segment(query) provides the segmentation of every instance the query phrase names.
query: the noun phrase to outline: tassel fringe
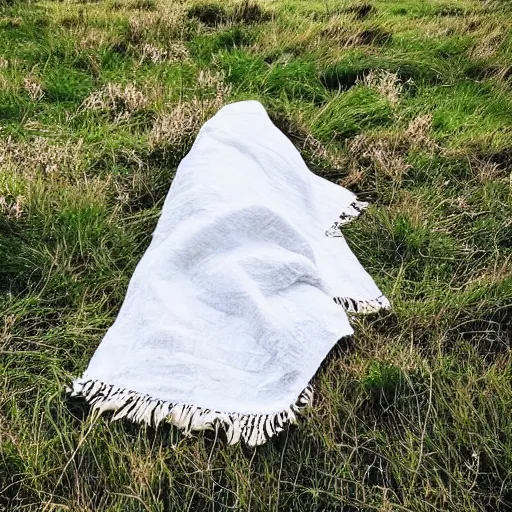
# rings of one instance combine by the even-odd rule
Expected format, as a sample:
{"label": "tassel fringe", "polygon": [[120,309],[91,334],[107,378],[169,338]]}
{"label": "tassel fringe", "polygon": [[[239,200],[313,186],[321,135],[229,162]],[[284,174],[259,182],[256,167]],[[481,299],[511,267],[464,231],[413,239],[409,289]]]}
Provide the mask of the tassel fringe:
{"label": "tassel fringe", "polygon": [[334,222],[332,226],[325,233],[326,236],[331,238],[342,237],[341,228],[344,225],[348,223],[358,216],[359,216],[362,211],[368,207],[368,203],[356,200],[350,204],[346,211],[341,214],[338,221]]}
{"label": "tassel fringe", "polygon": [[382,295],[374,299],[366,300],[359,300],[348,297],[334,297],[334,302],[344,308],[347,313],[370,314],[378,311],[382,309],[389,309],[390,305],[389,300],[384,296]]}
{"label": "tassel fringe", "polygon": [[313,390],[309,385],[302,391],[295,403],[279,413],[265,414],[225,413],[195,406],[173,403],[152,398],[147,395],[104,383],[96,380],[77,379],[72,383],[71,396],[83,397],[92,408],[95,414],[100,415],[108,411],[113,411],[112,421],[125,418],[136,423],[143,423],[155,427],[166,421],[183,430],[185,435],[190,435],[192,431],[214,430],[220,427],[225,431],[228,444],[236,444],[242,439],[247,445],[252,447],[264,444],[267,440],[283,431],[286,425],[296,423],[297,416],[312,402]]}

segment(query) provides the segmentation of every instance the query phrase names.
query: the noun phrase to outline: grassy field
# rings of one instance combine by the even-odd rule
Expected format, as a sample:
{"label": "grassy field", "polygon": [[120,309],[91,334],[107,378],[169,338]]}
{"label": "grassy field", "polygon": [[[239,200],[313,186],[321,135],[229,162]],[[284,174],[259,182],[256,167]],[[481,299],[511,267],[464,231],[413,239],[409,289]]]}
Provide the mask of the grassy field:
{"label": "grassy field", "polygon": [[[265,0],[255,3],[142,0],[0,1],[0,510],[11,511],[382,511],[512,511],[512,3],[505,1],[458,0],[401,1]],[[225,103],[250,98],[262,100],[277,125],[292,139],[314,171],[353,190],[373,205],[363,217],[344,229],[351,247],[394,304],[392,312],[357,320],[353,341],[335,349],[315,379],[317,392],[313,410],[297,425],[258,450],[225,446],[208,435],[186,440],[172,428],[155,430],[85,419],[83,408],[65,399],[64,386],[81,373],[119,308],[132,271],[147,246],[176,167],[203,122]]]}

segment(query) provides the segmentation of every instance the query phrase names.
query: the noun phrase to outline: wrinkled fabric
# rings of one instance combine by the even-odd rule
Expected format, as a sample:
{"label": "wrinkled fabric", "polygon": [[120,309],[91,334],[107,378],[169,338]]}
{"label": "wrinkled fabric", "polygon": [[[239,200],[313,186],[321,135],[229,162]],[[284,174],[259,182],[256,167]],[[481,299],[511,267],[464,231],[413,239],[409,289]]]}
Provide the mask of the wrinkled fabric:
{"label": "wrinkled fabric", "polygon": [[178,168],[150,244],[133,274],[120,313],[97,349],[82,379],[102,382],[160,400],[233,413],[264,414],[279,412],[293,403],[311,379],[328,352],[340,338],[353,333],[344,309],[332,299],[339,296],[356,301],[371,301],[383,295],[356,258],[341,235],[326,236],[334,222],[356,216],[362,206],[351,192],[312,173],[287,137],[273,125],[261,104],[253,100],[227,105],[203,126],[192,148]]}

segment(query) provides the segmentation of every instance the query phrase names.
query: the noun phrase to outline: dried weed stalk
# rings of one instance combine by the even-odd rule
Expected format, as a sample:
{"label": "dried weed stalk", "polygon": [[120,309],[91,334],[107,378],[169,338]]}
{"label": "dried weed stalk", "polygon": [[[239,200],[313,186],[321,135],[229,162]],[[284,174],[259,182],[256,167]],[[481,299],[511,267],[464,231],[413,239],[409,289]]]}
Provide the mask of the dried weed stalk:
{"label": "dried weed stalk", "polygon": [[[150,145],[151,149],[160,148],[177,148],[187,144],[199,130],[203,123],[224,105],[231,93],[231,85],[223,82],[224,74],[201,71],[198,77],[198,83],[204,94],[200,99],[196,97],[189,101],[179,103],[173,106],[170,111],[161,114],[157,117],[150,134]],[[208,96],[208,92],[213,89],[214,96]]]}
{"label": "dried weed stalk", "polygon": [[23,207],[25,200],[24,196],[19,195],[12,199],[7,198],[4,196],[0,196],[0,213],[9,219],[18,219],[22,216],[23,212]]}
{"label": "dried weed stalk", "polygon": [[27,77],[23,82],[23,86],[32,101],[38,101],[44,97],[44,92],[42,87],[35,79]]}
{"label": "dried weed stalk", "polygon": [[400,79],[396,73],[393,73],[386,70],[372,70],[358,83],[360,83],[376,91],[387,100],[392,107],[397,106],[402,96],[405,84]]}
{"label": "dried weed stalk", "polygon": [[69,142],[66,144],[51,144],[46,138],[38,136],[27,142],[18,142],[9,137],[5,139],[0,139],[0,172],[7,172],[20,174],[27,178],[33,178],[42,175],[58,175],[64,172],[78,168],[81,161],[81,156],[82,140]]}
{"label": "dried weed stalk", "polygon": [[188,61],[190,57],[187,47],[183,43],[178,42],[169,44],[168,50],[148,43],[143,43],[140,50],[140,59],[139,64],[146,62],[150,62],[156,64],[167,62],[171,63]]}
{"label": "dried weed stalk", "polygon": [[360,134],[351,141],[348,147],[348,151],[353,160],[363,167],[371,167],[384,176],[400,181],[404,175],[408,172],[411,167],[404,159],[401,153],[399,146],[398,141],[385,139],[373,139],[364,134]]}
{"label": "dried weed stalk", "polygon": [[145,108],[149,102],[149,98],[133,84],[119,85],[121,84],[108,83],[102,88],[90,94],[84,101],[80,107],[80,111],[97,111],[110,113],[114,122],[119,122],[130,117],[130,115]]}

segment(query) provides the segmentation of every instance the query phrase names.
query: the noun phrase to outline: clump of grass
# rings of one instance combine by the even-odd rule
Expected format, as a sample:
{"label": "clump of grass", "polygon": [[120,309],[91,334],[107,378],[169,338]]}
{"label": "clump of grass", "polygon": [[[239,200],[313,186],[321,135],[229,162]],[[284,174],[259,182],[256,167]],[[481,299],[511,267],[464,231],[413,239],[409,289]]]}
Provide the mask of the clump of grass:
{"label": "clump of grass", "polygon": [[466,14],[467,10],[462,7],[461,7],[454,5],[443,5],[445,6],[441,6],[434,11],[434,14],[438,16],[450,16],[448,17],[457,16],[462,16]]}
{"label": "clump of grass", "polygon": [[356,34],[353,44],[370,45],[382,45],[388,43],[392,38],[392,33],[385,29],[381,27],[376,26],[376,27],[367,28]]}
{"label": "clump of grass", "polygon": [[135,0],[131,6],[132,7],[139,10],[146,11],[153,11],[157,10],[157,4],[155,0]]}
{"label": "clump of grass", "polygon": [[377,11],[375,5],[368,3],[364,3],[364,2],[357,5],[352,5],[347,8],[346,11],[353,14],[357,19],[361,20],[365,19],[371,15],[375,14]]}
{"label": "clump of grass", "polygon": [[432,114],[425,114],[412,119],[409,123],[407,128],[404,133],[405,140],[413,147],[434,151],[433,150],[439,149],[439,145],[433,140],[431,135],[432,129],[433,118]]}
{"label": "clump of grass", "polygon": [[403,377],[402,373],[398,367],[394,365],[380,361],[371,361],[368,367],[366,374],[362,377],[361,382],[364,389],[375,399],[382,403],[382,401],[391,402],[399,388],[403,383]]}
{"label": "clump of grass", "polygon": [[262,8],[259,3],[254,0],[243,0],[241,3],[237,4],[233,11],[232,18],[233,22],[250,24],[255,23],[259,23],[264,21],[268,21],[272,16]]}
{"label": "clump of grass", "polygon": [[9,219],[18,219],[22,216],[23,212],[23,204],[25,199],[22,195],[18,195],[12,198],[7,198],[4,196],[0,196],[0,213],[5,216]]}
{"label": "clump of grass", "polygon": [[391,122],[391,111],[388,102],[377,93],[365,87],[355,87],[346,93],[335,96],[320,109],[312,123],[312,133],[320,139],[335,138],[339,140],[343,140],[360,132],[365,128],[372,126],[385,126]]}
{"label": "clump of grass", "polygon": [[168,44],[166,49],[144,42],[140,48],[140,58],[139,63],[149,62],[148,63],[158,64],[166,62],[171,63],[186,62],[189,58],[189,52],[187,46],[180,42]]}
{"label": "clump of grass", "polygon": [[149,105],[149,100],[148,96],[133,84],[119,85],[121,84],[108,83],[102,88],[92,93],[85,99],[80,108],[84,112],[90,111],[95,112],[105,112],[109,114],[113,121],[117,123],[127,119],[135,113],[139,112]]}
{"label": "clump of grass", "polygon": [[229,18],[226,9],[222,5],[213,3],[205,3],[203,4],[197,4],[188,9],[187,16],[192,19],[195,19],[207,26],[214,27],[224,22]]}
{"label": "clump of grass", "polygon": [[198,84],[203,92],[202,97],[195,97],[188,101],[181,102],[162,112],[155,118],[149,137],[150,150],[153,158],[162,158],[166,161],[176,163],[188,150],[192,144],[194,138],[205,121],[219,110],[227,101],[231,93],[231,86],[225,83],[221,74],[215,74],[208,72],[200,72],[198,78]]}
{"label": "clump of grass", "polygon": [[392,32],[380,26],[371,26],[360,29],[354,25],[349,16],[345,14],[337,14],[331,17],[326,25],[322,28],[321,32],[322,36],[328,39],[333,39],[336,43],[344,48],[356,48],[363,45],[376,45],[378,46],[387,44],[392,40],[393,36]]}
{"label": "clump of grass", "polygon": [[[349,153],[356,161],[359,172],[368,172],[368,166],[383,176],[395,180],[401,180],[407,173],[411,167],[405,160],[403,156],[403,148],[401,148],[398,140],[379,138],[370,138],[363,133],[351,139],[348,148]],[[349,175],[348,180],[354,180]]]}
{"label": "clump of grass", "polygon": [[80,167],[83,140],[69,141],[65,143],[53,144],[48,138],[37,136],[27,141],[17,141],[10,137],[0,140],[0,169],[4,176],[19,175],[25,179],[32,180],[42,176],[65,175],[73,172]]}
{"label": "clump of grass", "polygon": [[397,74],[384,70],[371,70],[365,75],[361,81],[362,84],[376,91],[388,100],[389,104],[393,107],[396,107],[399,103],[404,90],[404,85],[399,78]]}
{"label": "clump of grass", "polygon": [[189,18],[197,20],[206,26],[210,27],[214,27],[227,22],[242,24],[253,24],[268,21],[271,17],[270,13],[264,10],[256,0],[243,0],[236,4],[232,10],[226,9],[222,4],[216,3],[201,3],[193,5],[188,9],[187,14]]}
{"label": "clump of grass", "polygon": [[130,44],[137,45],[157,41],[163,44],[174,41],[179,40],[186,29],[183,19],[185,14],[181,5],[177,4],[169,4],[156,11],[142,11],[130,16],[128,20],[128,27],[126,36],[127,40]]}
{"label": "clump of grass", "polygon": [[42,86],[38,82],[31,78],[26,77],[23,82],[23,86],[29,97],[33,102],[41,100],[44,96],[44,92]]}

